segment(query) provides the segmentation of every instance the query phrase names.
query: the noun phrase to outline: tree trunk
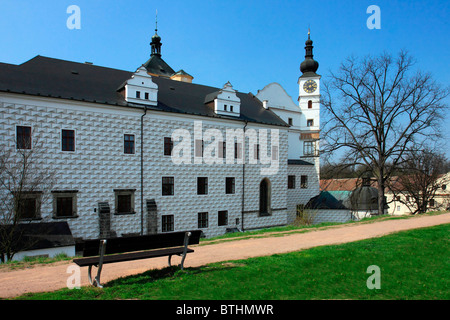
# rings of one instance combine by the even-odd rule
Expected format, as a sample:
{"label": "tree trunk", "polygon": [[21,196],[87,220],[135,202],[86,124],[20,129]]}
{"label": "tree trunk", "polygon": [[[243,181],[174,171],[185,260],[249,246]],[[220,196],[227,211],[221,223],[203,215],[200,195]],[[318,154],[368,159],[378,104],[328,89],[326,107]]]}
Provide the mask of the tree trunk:
{"label": "tree trunk", "polygon": [[384,214],[385,200],[385,183],[384,179],[382,175],[381,174],[379,178],[378,176],[378,185],[377,190],[378,188],[378,215],[382,215]]}

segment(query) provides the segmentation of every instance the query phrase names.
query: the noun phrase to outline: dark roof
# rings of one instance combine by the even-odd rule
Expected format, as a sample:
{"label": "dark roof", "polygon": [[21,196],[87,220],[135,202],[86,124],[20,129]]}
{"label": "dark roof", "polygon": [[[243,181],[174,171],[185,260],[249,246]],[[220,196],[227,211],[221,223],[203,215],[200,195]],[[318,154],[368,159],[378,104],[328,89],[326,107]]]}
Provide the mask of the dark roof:
{"label": "dark roof", "polygon": [[[38,56],[20,65],[15,65],[0,63],[0,91],[38,96],[66,99],[122,106],[136,107],[138,105],[126,102],[118,90],[134,73],[126,71],[87,64]],[[286,127],[290,126],[270,110],[264,108],[260,100],[250,93],[246,94],[237,92],[237,96],[241,99],[240,117],[217,115],[211,107],[205,104],[205,99],[208,95],[219,91],[219,88],[172,80],[164,77],[151,77],[158,86],[158,103],[156,107],[149,107],[155,110],[245,121],[281,126]],[[162,60],[155,54],[149,61]]]}
{"label": "dark roof", "polygon": [[337,192],[321,191],[318,195],[310,199],[309,203],[305,207],[309,209],[337,209],[341,210],[349,208],[347,199],[351,192]]}
{"label": "dark roof", "polygon": [[147,70],[150,73],[162,76],[169,77],[176,73],[175,72],[159,55],[152,55],[150,59],[145,63],[143,65]]}
{"label": "dark roof", "polygon": [[126,102],[116,90],[123,82],[131,77],[133,73],[125,71],[96,66],[89,64],[79,63],[49,58],[40,56],[36,57],[20,65],[14,65],[0,64],[0,91],[4,91],[8,92],[76,100],[126,106]]}
{"label": "dark roof", "polygon": [[[8,230],[13,230],[13,234],[14,250],[17,252],[22,251],[69,246],[75,245],[75,242],[67,222],[51,222],[45,223],[23,223],[19,224],[14,227],[7,225],[0,226]],[[3,231],[1,234],[6,234]]]}
{"label": "dark roof", "polygon": [[314,164],[303,160],[297,159],[289,159],[288,161],[288,165],[306,165],[313,166]]}

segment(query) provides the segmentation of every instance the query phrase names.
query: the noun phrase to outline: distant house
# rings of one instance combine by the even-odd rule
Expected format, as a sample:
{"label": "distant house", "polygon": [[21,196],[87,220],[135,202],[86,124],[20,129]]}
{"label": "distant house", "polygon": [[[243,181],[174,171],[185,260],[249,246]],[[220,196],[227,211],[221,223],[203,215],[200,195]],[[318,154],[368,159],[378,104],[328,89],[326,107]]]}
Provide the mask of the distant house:
{"label": "distant house", "polygon": [[[396,194],[387,189],[386,195],[389,205],[389,209],[388,213],[392,215],[407,215],[413,213],[416,208],[414,200],[403,185],[402,180],[406,177],[393,177],[391,180],[391,184],[394,190],[396,190]],[[449,173],[443,174],[436,180],[433,187],[436,191],[434,196],[427,205],[427,211],[437,211],[450,210],[450,192],[449,188],[450,178],[450,171]]]}
{"label": "distant house", "polygon": [[[320,195],[312,199],[308,205],[312,209],[316,210],[316,223],[325,221],[342,222],[351,219],[359,219],[376,213],[377,203],[377,182],[374,180],[366,181],[366,187],[362,179],[354,178],[344,178],[342,179],[324,179],[320,180]],[[388,215],[411,215],[413,206],[404,204],[412,201],[409,195],[403,190],[400,177],[395,176],[390,179],[390,183],[403,192],[395,194],[386,187],[385,194],[387,206],[385,210]],[[428,211],[443,210],[450,210],[450,194],[448,185],[450,181],[450,172],[441,176],[437,182],[439,187],[434,197],[428,205]]]}

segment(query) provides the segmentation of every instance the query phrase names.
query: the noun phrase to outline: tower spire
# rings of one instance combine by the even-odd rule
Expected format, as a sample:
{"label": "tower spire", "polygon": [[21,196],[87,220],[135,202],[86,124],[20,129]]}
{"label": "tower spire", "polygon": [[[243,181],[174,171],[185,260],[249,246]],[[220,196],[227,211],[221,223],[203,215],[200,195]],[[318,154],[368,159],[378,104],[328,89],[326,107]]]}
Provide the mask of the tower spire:
{"label": "tower spire", "polygon": [[303,74],[307,72],[310,72],[315,73],[317,70],[319,66],[318,62],[313,59],[313,42],[310,38],[310,28],[308,28],[308,38],[305,43],[305,60],[301,63],[300,68],[300,69]]}
{"label": "tower spire", "polygon": [[155,26],[155,34],[157,34],[157,15],[158,13],[156,8]]}
{"label": "tower spire", "polygon": [[157,33],[157,11],[156,9],[155,28],[155,35],[153,35],[151,43],[150,42],[151,48],[151,56],[158,55],[156,56],[161,56],[161,48],[162,44],[161,42],[161,38]]}

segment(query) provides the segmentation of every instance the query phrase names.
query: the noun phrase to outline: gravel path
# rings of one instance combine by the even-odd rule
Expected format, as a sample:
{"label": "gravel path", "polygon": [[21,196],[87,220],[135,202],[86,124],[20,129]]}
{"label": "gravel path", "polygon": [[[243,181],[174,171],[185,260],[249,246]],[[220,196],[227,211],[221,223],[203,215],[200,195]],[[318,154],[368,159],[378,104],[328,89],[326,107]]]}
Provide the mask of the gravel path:
{"label": "gravel path", "polygon": [[[185,267],[196,267],[210,263],[231,260],[243,259],[260,256],[291,252],[318,246],[344,243],[381,236],[399,231],[450,223],[450,212],[441,215],[425,216],[418,216],[407,219],[398,219],[369,223],[361,223],[346,225],[341,225],[309,231],[305,233],[287,233],[281,237],[259,238],[213,243],[207,245],[193,246],[195,252],[188,255],[185,262]],[[70,261],[45,265],[39,265],[20,270],[12,270],[5,268],[0,269],[0,298],[8,298],[18,296],[26,293],[33,292],[53,291],[67,286],[67,280],[73,274],[67,272],[69,266],[77,266]],[[125,276],[142,273],[150,269],[167,267],[167,257],[110,264],[104,265],[101,279],[104,284],[114,279]],[[81,272],[81,286],[89,285],[87,277],[87,267],[82,267]],[[173,265],[178,264],[180,260],[176,255],[172,260]]]}

